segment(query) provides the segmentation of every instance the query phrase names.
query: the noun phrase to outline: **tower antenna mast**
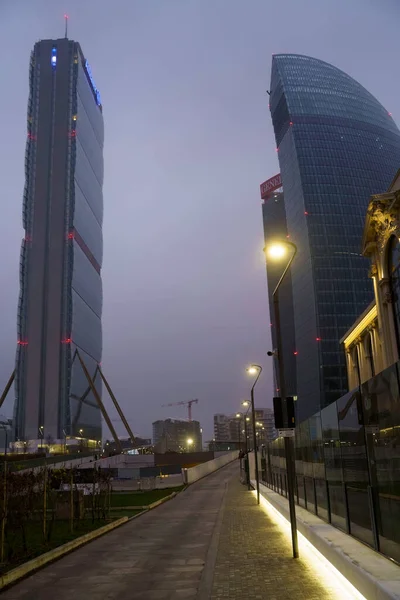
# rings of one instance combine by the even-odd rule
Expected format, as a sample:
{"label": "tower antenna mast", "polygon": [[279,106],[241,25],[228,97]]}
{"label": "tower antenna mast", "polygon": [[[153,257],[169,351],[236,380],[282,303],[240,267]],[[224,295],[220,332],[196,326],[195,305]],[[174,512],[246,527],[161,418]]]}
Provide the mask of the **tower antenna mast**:
{"label": "tower antenna mast", "polygon": [[68,20],[69,18],[67,14],[64,14],[65,26],[65,36],[66,40],[68,36]]}

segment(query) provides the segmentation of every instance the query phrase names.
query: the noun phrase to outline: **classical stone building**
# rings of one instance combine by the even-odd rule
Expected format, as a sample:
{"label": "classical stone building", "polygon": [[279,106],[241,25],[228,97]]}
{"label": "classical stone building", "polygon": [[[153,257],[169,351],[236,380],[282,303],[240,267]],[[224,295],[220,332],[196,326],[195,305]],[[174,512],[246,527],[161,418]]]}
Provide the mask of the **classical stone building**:
{"label": "classical stone building", "polygon": [[362,244],[362,254],[371,260],[370,275],[373,281],[375,299],[360,316],[342,339],[346,352],[349,388],[351,390],[399,360],[400,320],[400,168],[386,194],[372,195],[367,211]]}

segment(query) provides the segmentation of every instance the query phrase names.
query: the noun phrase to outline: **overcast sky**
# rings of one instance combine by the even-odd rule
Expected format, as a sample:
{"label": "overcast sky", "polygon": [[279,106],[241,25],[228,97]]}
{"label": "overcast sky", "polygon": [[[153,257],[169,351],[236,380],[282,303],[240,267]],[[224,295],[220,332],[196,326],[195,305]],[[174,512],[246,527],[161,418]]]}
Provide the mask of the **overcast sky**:
{"label": "overcast sky", "polygon": [[[2,140],[0,147],[1,206],[0,269],[0,387],[4,386],[14,366],[20,242],[23,234],[21,221],[28,90],[28,67],[31,48],[38,39],[63,37],[63,13],[69,13],[69,38],[79,41],[89,62],[103,102],[105,124],[104,245],[103,368],[136,434],[150,436],[153,419],[188,416],[184,407],[161,408],[161,404],[196,398],[200,401],[192,410],[205,429],[205,439],[211,439],[213,413],[238,411],[240,400],[248,396],[250,383],[243,371],[252,360],[265,366],[256,394],[257,406],[270,406],[272,393],[268,311],[259,184],[279,171],[266,93],[269,88],[271,54],[285,52],[307,54],[327,61],[346,71],[375,95],[400,123],[400,79],[398,75],[398,32],[400,7],[397,0],[69,0],[0,0],[0,44]],[[11,393],[1,412],[11,416],[13,399]]]}

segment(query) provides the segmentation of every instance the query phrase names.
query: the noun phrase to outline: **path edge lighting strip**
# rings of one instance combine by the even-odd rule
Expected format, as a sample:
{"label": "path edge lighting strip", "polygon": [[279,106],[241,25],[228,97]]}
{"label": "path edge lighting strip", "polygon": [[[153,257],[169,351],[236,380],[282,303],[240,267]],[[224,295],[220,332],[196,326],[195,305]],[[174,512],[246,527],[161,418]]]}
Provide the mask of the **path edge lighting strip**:
{"label": "path edge lighting strip", "polygon": [[[300,557],[304,559],[318,575],[323,581],[323,585],[334,590],[336,592],[338,599],[345,600],[367,600],[353,585],[299,530],[298,535],[300,547]],[[290,523],[261,493],[260,498],[260,504],[269,517],[278,524],[282,525],[289,540],[290,538]],[[252,494],[257,495],[254,489]]]}

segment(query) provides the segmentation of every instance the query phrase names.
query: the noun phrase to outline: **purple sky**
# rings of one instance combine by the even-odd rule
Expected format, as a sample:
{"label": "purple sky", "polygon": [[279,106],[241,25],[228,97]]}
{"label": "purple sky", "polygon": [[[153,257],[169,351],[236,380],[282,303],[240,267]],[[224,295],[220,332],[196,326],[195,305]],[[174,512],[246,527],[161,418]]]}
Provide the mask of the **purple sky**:
{"label": "purple sky", "polygon": [[[200,398],[192,413],[204,426],[205,439],[212,438],[212,419],[214,412],[235,412],[249,392],[250,381],[243,372],[247,362],[256,361],[265,367],[256,395],[257,406],[270,406],[272,393],[268,313],[259,184],[279,171],[265,90],[269,88],[271,53],[284,52],[304,53],[328,61],[346,71],[375,95],[400,123],[398,61],[398,26],[400,14],[399,0],[270,0],[63,0],[0,0],[0,27],[2,143],[0,149],[2,232],[0,240],[0,319],[0,384],[3,388],[14,366],[19,253],[22,234],[21,218],[30,50],[38,39],[63,37],[63,12],[70,14],[69,37],[80,42],[103,98],[105,124],[104,247],[103,368],[136,434],[151,436],[151,422],[158,418],[187,416],[185,407],[160,408],[163,403]],[[12,393],[1,412],[12,415]]]}

